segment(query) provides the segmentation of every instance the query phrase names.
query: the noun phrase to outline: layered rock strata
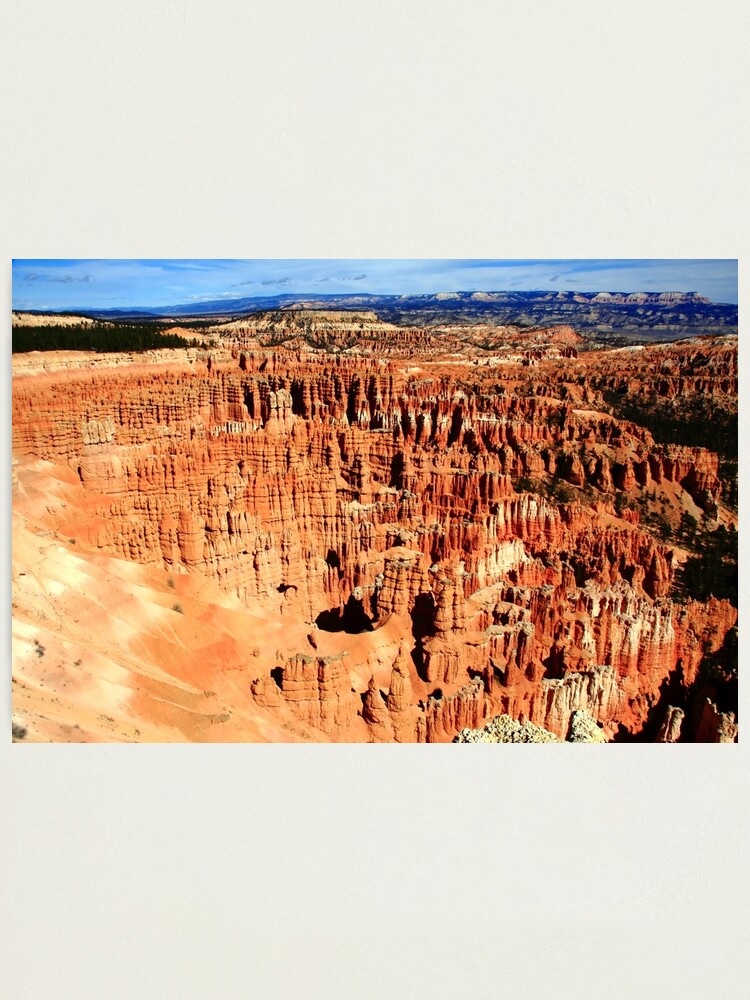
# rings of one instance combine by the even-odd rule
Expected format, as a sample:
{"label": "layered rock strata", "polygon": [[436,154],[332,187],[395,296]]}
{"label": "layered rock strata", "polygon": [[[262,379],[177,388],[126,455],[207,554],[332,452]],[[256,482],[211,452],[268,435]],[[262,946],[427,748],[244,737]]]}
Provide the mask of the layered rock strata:
{"label": "layered rock strata", "polygon": [[[173,362],[38,372],[14,381],[13,450],[18,460],[41,460],[70,468],[85,492],[85,509],[72,511],[63,528],[85,548],[157,566],[170,573],[202,573],[251,606],[308,626],[309,648],[280,650],[251,681],[253,698],[270,713],[279,708],[334,739],[445,741],[504,713],[566,739],[585,714],[608,731],[640,732],[658,698],[660,686],[678,669],[689,686],[705,653],[717,650],[737,613],[727,601],[675,603],[671,598],[680,553],[637,524],[637,517],[617,517],[613,499],[656,489],[692,510],[722,501],[717,455],[703,449],[656,445],[648,431],[585,405],[586,388],[564,401],[532,381],[512,383],[494,388],[453,377],[445,364],[425,374],[393,360],[238,348],[241,338],[229,350],[174,352]],[[688,375],[667,351],[660,376],[667,392],[700,391],[701,378],[718,378],[721,391],[731,393],[737,369],[724,346],[714,355],[692,360],[702,374]],[[376,650],[389,621],[400,623],[400,644],[388,667]],[[606,352],[597,369],[600,382],[617,386],[617,352]],[[329,651],[336,634],[357,638],[359,653],[349,659]],[[574,492],[561,498],[530,490],[530,482],[565,484]],[[700,731],[722,738],[732,726],[712,723],[708,713]],[[643,365],[631,372],[627,388],[649,376]],[[664,739],[676,739],[677,719],[666,726]]]}

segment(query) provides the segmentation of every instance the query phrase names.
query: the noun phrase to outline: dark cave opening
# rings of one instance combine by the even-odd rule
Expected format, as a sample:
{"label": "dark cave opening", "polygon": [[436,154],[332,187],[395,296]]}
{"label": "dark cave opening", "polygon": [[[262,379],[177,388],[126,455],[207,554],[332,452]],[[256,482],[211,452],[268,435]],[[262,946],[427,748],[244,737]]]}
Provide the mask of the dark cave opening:
{"label": "dark cave opening", "polygon": [[345,632],[349,634],[358,634],[375,630],[372,621],[365,612],[362,601],[355,598],[352,593],[343,609],[338,608],[322,611],[315,620],[316,625],[323,631],[332,632]]}
{"label": "dark cave opening", "polygon": [[277,666],[270,671],[270,675],[280,690],[282,688],[283,680],[283,669],[281,666]]}
{"label": "dark cave opening", "polygon": [[412,622],[412,632],[415,642],[411,657],[418,675],[423,680],[427,680],[424,668],[424,652],[423,645],[424,639],[433,634],[435,611],[435,603],[432,593],[422,593],[417,596],[410,614]]}
{"label": "dark cave opening", "polygon": [[341,564],[339,556],[333,549],[329,549],[325,559],[326,563],[329,567],[340,571],[341,567]]}
{"label": "dark cave opening", "polygon": [[394,455],[391,461],[389,486],[398,489],[403,489],[403,475],[405,463],[403,452],[399,452]]}

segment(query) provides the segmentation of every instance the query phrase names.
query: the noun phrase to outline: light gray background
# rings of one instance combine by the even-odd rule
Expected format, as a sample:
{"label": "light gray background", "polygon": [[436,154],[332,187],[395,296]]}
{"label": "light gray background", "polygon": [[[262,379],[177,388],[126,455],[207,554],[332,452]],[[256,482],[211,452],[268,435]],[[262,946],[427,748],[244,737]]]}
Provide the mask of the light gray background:
{"label": "light gray background", "polygon": [[[4,524],[10,521],[10,257],[54,256],[740,257],[741,317],[748,294],[748,15],[745,3],[629,2],[318,2],[5,0],[0,68],[2,207],[0,211],[4,430],[2,446]],[[717,747],[434,747],[10,746],[10,669],[6,669],[0,751],[0,981],[9,1000],[163,1000],[167,998],[451,998],[472,996],[594,998],[742,996],[748,990],[747,744]],[[3,662],[9,664],[10,557],[5,550]]]}

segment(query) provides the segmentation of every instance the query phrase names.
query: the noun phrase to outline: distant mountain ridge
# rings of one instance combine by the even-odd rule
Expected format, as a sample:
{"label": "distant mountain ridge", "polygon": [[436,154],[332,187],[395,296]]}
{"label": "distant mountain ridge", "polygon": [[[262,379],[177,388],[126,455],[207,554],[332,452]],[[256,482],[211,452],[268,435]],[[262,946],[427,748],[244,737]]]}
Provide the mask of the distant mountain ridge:
{"label": "distant mountain ridge", "polygon": [[197,318],[232,318],[272,310],[369,310],[376,313],[381,320],[402,325],[467,324],[516,325],[534,327],[567,324],[596,337],[609,335],[642,336],[646,338],[688,336],[704,333],[736,333],[738,309],[736,304],[715,303],[695,292],[460,291],[410,295],[338,294],[282,294],[258,297],[227,298],[144,309],[78,309],[65,311],[98,319]]}

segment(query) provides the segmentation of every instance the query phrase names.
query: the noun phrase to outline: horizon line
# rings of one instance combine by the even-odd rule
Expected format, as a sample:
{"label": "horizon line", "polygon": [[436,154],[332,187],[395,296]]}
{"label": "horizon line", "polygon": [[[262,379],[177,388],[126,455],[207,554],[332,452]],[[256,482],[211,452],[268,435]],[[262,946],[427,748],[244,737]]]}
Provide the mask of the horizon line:
{"label": "horizon line", "polygon": [[288,298],[293,301],[305,298],[323,300],[370,298],[420,299],[440,295],[455,297],[466,294],[505,295],[521,295],[537,293],[559,296],[588,295],[594,296],[605,295],[637,296],[642,295],[653,297],[664,295],[695,296],[710,304],[738,307],[738,303],[724,300],[712,299],[696,290],[684,291],[667,288],[656,291],[626,291],[614,289],[555,289],[530,287],[513,289],[466,288],[453,291],[436,289],[430,292],[373,292],[369,291],[343,292],[319,292],[315,291],[297,292],[256,293],[228,298],[222,303],[222,296],[209,294],[192,302],[176,301],[166,305],[137,305],[116,307],[98,306],[34,307],[12,306],[12,313],[19,313],[59,315],[84,314],[91,311],[113,313],[141,312],[148,313],[165,313],[172,309],[199,308],[208,304],[225,305],[228,309],[234,303]]}

